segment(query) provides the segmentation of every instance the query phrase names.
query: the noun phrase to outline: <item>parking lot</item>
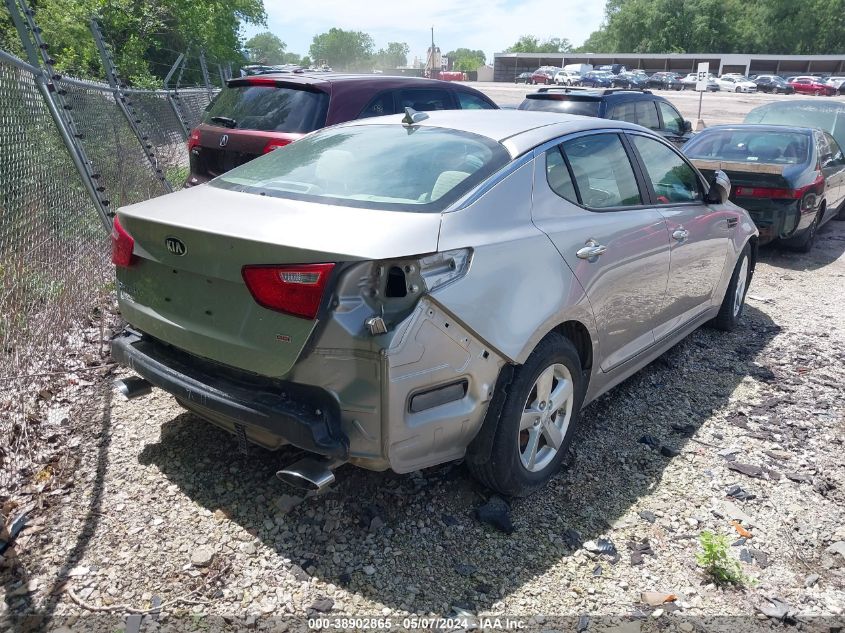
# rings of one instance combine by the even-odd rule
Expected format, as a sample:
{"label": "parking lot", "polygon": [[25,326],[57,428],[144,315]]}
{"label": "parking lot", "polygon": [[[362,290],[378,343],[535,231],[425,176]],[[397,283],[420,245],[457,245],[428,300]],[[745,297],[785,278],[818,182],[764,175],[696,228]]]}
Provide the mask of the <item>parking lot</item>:
{"label": "parking lot", "polygon": [[[844,97],[810,97],[798,95],[775,95],[763,93],[751,94],[719,92],[708,92],[703,95],[702,112],[702,119],[707,126],[724,123],[741,123],[748,112],[757,106],[777,101],[786,101],[802,99],[816,99],[821,102],[834,101],[845,102]],[[500,106],[518,106],[526,94],[537,90],[539,86],[533,86],[496,83],[476,83],[472,85],[491,97]],[[657,90],[653,92],[670,100],[679,110],[684,117],[695,124],[698,115],[699,93],[692,91],[663,91]]]}
{"label": "parking lot", "polygon": [[[99,630],[131,629],[215,630],[226,627],[281,631],[306,629],[307,617],[386,618],[399,625],[410,616],[514,617],[526,631],[605,630],[632,618],[669,631],[705,630],[717,618],[725,631],[746,631],[773,623],[760,614],[782,611],[780,619],[824,626],[845,614],[845,409],[842,402],[845,351],[845,221],[823,225],[812,253],[800,254],[769,246],[762,248],[740,328],[728,334],[704,327],[586,408],[565,468],[539,493],[503,508],[514,529],[503,531],[478,520],[477,510],[492,497],[458,462],[403,475],[342,466],[329,490],[307,497],[274,477],[280,466],[294,460],[295,450],[271,452],[252,446],[241,455],[237,439],[186,412],[163,390],[130,402],[115,395],[111,381],[131,374],[111,366],[100,342],[121,326],[116,314],[90,326],[79,354],[105,366],[80,378],[56,377],[49,390],[70,448],[32,486],[39,511],[16,542],[13,565],[23,573],[0,588],[0,624],[22,625],[32,613],[53,617],[53,624]],[[728,536],[747,581],[740,587],[718,586],[702,572],[696,560],[702,530]],[[702,115],[706,124],[738,122],[757,104],[803,97],[706,93]],[[533,87],[487,83],[476,85],[500,105],[517,105]],[[662,92],[687,119],[696,120],[699,95],[693,92]]]}

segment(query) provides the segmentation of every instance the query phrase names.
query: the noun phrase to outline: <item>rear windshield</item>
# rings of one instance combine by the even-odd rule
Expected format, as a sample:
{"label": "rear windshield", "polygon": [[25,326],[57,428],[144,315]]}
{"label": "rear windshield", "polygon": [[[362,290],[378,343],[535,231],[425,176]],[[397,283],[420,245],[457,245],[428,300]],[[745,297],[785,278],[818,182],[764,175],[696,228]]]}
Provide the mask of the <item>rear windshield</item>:
{"label": "rear windshield", "polygon": [[321,131],[234,169],[212,181],[212,186],[263,195],[352,207],[419,212],[439,212],[509,162],[510,156],[503,146],[487,138],[468,133],[440,128],[408,128],[402,125],[366,125]]}
{"label": "rear windshield", "polygon": [[596,100],[578,100],[566,99],[558,97],[527,97],[520,105],[518,109],[522,110],[537,111],[545,111],[579,115],[598,117],[600,102]]}
{"label": "rear windshield", "polygon": [[785,131],[747,131],[725,130],[723,131],[708,131],[701,134],[685,147],[684,151],[690,158],[701,159],[713,159],[737,162],[789,164],[803,164],[809,160],[810,134]]}
{"label": "rear windshield", "polygon": [[277,87],[270,85],[248,85],[226,88],[217,96],[203,114],[202,123],[230,128],[297,133],[306,133],[324,127],[329,98],[327,93],[288,87]]}

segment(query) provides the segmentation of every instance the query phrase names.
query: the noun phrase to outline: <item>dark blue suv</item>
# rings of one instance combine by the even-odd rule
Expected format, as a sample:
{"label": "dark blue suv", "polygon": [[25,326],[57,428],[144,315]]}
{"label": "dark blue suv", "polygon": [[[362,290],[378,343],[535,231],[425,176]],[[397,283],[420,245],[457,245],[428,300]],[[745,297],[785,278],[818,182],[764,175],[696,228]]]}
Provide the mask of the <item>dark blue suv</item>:
{"label": "dark blue suv", "polygon": [[624,121],[641,125],[662,135],[668,140],[678,146],[683,145],[690,137],[692,126],[667,99],[647,91],[639,91],[620,89],[592,89],[565,87],[548,87],[527,95],[517,109],[524,110],[546,111],[589,116]]}

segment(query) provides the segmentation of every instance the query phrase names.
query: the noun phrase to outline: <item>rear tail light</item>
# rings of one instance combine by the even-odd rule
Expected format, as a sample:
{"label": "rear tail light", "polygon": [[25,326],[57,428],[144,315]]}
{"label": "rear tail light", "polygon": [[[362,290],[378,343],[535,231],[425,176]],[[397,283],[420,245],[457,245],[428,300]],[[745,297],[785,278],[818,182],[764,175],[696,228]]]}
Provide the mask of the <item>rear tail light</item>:
{"label": "rear tail light", "polygon": [[119,267],[127,267],[131,266],[133,259],[134,240],[125,230],[121,225],[116,215],[113,221],[113,228],[111,237],[112,243],[112,262]]}
{"label": "rear tail light", "polygon": [[735,187],[736,197],[747,197],[773,199],[791,199],[798,200],[802,198],[809,192],[819,187],[824,185],[824,178],[823,173],[818,172],[817,176],[812,183],[803,187],[796,189],[739,186]]}
{"label": "rear tail light", "polygon": [[187,143],[187,148],[189,153],[196,147],[200,144],[200,133],[198,129],[193,129],[190,134]]}
{"label": "rear tail light", "polygon": [[250,77],[245,80],[246,85],[257,86],[276,86],[277,82],[275,79],[266,77]]}
{"label": "rear tail light", "polygon": [[267,142],[263,149],[263,154],[266,154],[274,150],[287,145],[291,143],[292,141],[288,139],[275,139]]}
{"label": "rear tail light", "polygon": [[244,266],[241,272],[248,289],[257,303],[268,309],[311,320],[316,318],[329,277],[335,265],[334,263],[267,266]]}

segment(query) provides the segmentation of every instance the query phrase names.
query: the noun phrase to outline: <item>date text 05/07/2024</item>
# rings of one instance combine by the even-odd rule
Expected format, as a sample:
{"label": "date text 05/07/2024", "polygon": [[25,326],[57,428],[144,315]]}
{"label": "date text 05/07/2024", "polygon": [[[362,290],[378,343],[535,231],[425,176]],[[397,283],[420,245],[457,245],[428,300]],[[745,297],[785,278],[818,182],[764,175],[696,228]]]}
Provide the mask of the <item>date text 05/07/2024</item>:
{"label": "date text 05/07/2024", "polygon": [[499,617],[452,616],[454,617],[406,617],[401,620],[381,617],[321,617],[308,619],[308,628],[315,630],[389,630],[395,628],[402,630],[427,630],[431,629],[450,630],[467,630],[471,627],[477,630],[498,631],[513,631],[525,628],[526,624],[523,619]]}

